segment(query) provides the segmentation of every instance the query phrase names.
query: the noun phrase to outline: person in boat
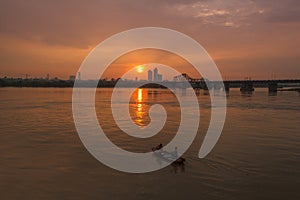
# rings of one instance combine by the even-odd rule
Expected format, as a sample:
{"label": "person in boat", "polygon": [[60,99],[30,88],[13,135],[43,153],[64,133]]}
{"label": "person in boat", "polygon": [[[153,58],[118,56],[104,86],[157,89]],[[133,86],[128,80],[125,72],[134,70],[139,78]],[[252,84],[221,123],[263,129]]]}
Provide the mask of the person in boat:
{"label": "person in boat", "polygon": [[159,150],[163,148],[163,145],[160,143],[156,148],[156,150]]}
{"label": "person in boat", "polygon": [[172,154],[174,157],[178,157],[178,147],[175,147],[175,149],[172,153]]}
{"label": "person in boat", "polygon": [[164,145],[160,144],[154,148],[151,149],[154,151],[160,150],[164,147],[162,146]]}

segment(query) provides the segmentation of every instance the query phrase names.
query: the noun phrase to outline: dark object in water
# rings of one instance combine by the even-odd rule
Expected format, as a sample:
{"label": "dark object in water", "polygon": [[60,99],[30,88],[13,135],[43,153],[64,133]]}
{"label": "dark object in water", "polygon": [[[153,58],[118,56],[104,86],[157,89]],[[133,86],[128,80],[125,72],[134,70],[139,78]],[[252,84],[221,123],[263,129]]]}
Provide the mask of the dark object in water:
{"label": "dark object in water", "polygon": [[163,146],[164,145],[160,144],[157,146],[152,148],[152,152],[153,151],[159,150],[163,148]]}
{"label": "dark object in water", "polygon": [[179,158],[175,161],[174,160],[173,164],[179,164],[177,165],[183,164],[184,166],[185,160],[186,162],[185,158],[181,157]]}
{"label": "dark object in water", "polygon": [[172,153],[162,150],[163,145],[161,144],[157,146],[152,148],[152,150],[154,153],[154,155],[168,162],[172,162],[172,164],[183,165],[184,165],[185,159],[186,158],[180,157],[178,159],[177,152],[177,147],[174,153],[173,151]]}

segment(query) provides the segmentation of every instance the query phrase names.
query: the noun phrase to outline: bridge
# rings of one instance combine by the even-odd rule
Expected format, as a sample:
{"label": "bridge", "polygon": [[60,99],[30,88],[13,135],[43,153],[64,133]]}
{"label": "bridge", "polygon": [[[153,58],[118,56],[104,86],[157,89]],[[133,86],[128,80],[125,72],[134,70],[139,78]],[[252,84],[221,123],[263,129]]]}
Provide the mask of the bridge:
{"label": "bridge", "polygon": [[[222,82],[218,81],[212,81],[206,80],[203,78],[197,79],[190,77],[188,74],[184,73],[182,74],[173,78],[174,82],[180,83],[176,86],[183,88],[188,87],[187,84],[181,84],[185,81],[188,81],[193,88],[197,90],[201,89],[205,90],[209,90],[213,88],[215,89],[219,89],[222,87],[222,83],[224,84],[224,88],[226,92],[230,92],[230,88],[240,88],[241,93],[252,93],[255,89],[256,88],[268,88],[269,93],[277,93],[277,91],[295,91],[300,93],[300,79],[289,79],[267,80],[253,80],[249,79],[245,80],[226,80]],[[288,89],[282,89],[285,88],[288,87]]]}

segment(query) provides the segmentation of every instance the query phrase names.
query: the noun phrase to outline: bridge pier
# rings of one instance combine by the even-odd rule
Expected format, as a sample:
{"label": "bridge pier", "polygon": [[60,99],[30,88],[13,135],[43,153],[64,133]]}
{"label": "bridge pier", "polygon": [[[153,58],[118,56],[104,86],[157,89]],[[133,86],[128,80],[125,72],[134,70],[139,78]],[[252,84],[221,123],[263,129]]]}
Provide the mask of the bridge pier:
{"label": "bridge pier", "polygon": [[278,83],[276,82],[272,82],[268,84],[268,92],[270,96],[276,96],[277,95]]}
{"label": "bridge pier", "polygon": [[229,84],[225,84],[224,82],[224,88],[226,93],[229,94],[230,90],[230,85]]}
{"label": "bridge pier", "polygon": [[201,91],[200,88],[194,88],[194,89],[196,96],[199,96]]}
{"label": "bridge pier", "polygon": [[242,83],[240,88],[240,92],[243,94],[252,94],[254,90],[253,84],[254,83],[250,81],[246,81]]}

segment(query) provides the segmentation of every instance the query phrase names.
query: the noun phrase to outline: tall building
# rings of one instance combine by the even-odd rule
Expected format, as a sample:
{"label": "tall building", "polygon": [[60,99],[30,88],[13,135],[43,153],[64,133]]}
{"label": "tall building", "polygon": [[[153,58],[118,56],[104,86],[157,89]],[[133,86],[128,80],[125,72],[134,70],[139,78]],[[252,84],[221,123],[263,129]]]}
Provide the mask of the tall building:
{"label": "tall building", "polygon": [[154,70],[154,81],[158,81],[158,69],[156,67]]}
{"label": "tall building", "polygon": [[152,70],[148,70],[148,81],[152,81],[153,79],[153,75]]}
{"label": "tall building", "polygon": [[157,76],[157,81],[160,82],[162,81],[162,76],[163,75],[159,74]]}

